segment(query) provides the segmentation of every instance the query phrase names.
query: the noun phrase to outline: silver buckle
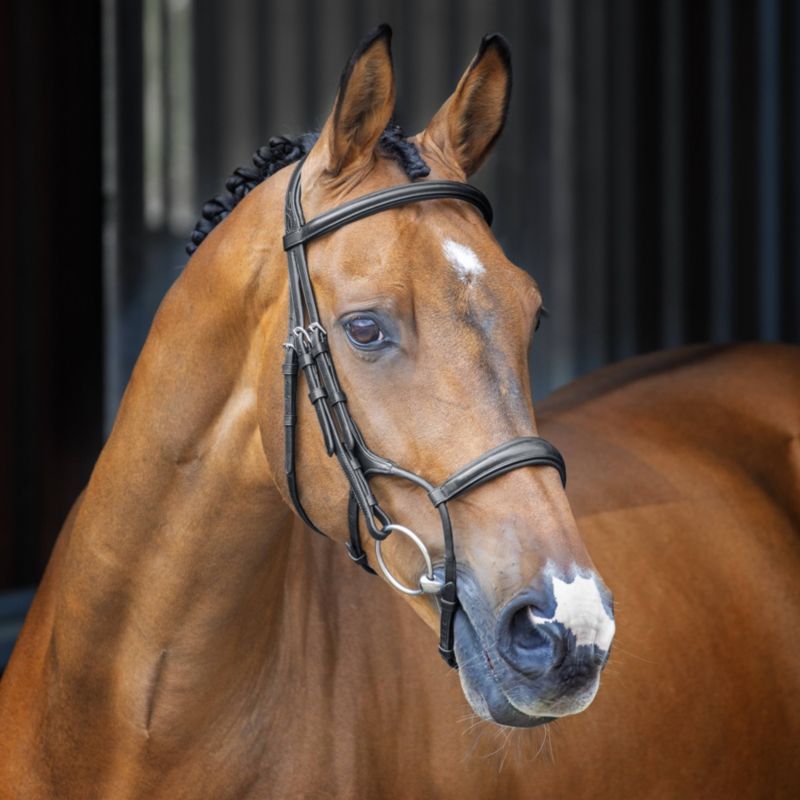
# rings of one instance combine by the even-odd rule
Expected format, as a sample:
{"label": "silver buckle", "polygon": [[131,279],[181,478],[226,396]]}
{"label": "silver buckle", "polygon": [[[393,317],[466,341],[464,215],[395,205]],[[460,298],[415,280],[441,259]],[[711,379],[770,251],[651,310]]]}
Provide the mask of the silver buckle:
{"label": "silver buckle", "polygon": [[292,334],[299,339],[304,340],[308,347],[312,346],[311,345],[311,340],[309,335],[306,329],[302,326],[298,326],[292,330]]}

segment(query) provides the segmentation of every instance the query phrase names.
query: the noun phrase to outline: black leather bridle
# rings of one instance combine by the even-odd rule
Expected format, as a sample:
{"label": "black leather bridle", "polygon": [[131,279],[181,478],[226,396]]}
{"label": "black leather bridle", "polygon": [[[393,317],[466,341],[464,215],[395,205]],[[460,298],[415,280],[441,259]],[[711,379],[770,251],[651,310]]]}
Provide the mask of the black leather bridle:
{"label": "black leather bridle", "polygon": [[[306,259],[305,244],[358,219],[405,204],[436,199],[455,199],[472,203],[491,225],[492,211],[488,200],[479,190],[467,184],[437,179],[402,185],[364,195],[305,222],[300,195],[302,160],[296,167],[287,188],[285,208],[286,232],[283,243],[288,257],[289,298],[289,331],[283,365],[284,382],[285,470],[291,499],[302,520],[314,530],[322,534],[300,503],[295,465],[296,398],[298,365],[305,377],[310,401],[316,412],[328,456],[336,456],[351,489],[348,513],[350,538],[346,548],[352,560],[374,574],[360,540],[359,513],[363,514],[368,532],[376,542],[376,553],[381,569],[393,585],[409,594],[431,593],[437,596],[440,612],[440,654],[450,666],[457,667],[453,643],[453,620],[458,603],[456,565],[452,528],[447,503],[465,492],[514,469],[535,465],[551,466],[559,471],[562,483],[566,484],[566,468],[561,454],[552,444],[539,437],[518,437],[488,451],[437,486],[369,449],[348,409],[329,350],[327,333],[321,323]],[[440,517],[444,542],[443,578],[435,575],[427,549],[418,536],[404,526],[393,524],[372,493],[369,479],[376,474],[404,479],[424,489]],[[381,557],[380,544],[394,530],[411,538],[425,556],[427,571],[420,579],[420,589],[407,589],[388,572]]]}

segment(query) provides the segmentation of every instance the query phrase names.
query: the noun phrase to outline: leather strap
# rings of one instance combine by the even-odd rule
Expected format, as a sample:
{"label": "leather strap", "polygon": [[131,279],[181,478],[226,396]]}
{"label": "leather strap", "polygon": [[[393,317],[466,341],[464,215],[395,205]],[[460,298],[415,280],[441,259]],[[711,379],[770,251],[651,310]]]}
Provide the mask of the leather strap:
{"label": "leather strap", "polygon": [[566,466],[560,453],[550,442],[538,437],[522,437],[511,440],[488,451],[459,470],[430,492],[428,496],[435,507],[454,498],[465,491],[470,490],[505,473],[525,466],[542,465],[551,466],[558,470],[563,485],[566,486]]}
{"label": "leather strap", "polygon": [[455,580],[447,580],[438,597],[440,613],[440,641],[438,649],[441,656],[450,667],[454,668],[458,666],[454,650],[454,619],[458,604],[457,588]]}
{"label": "leather strap", "polygon": [[288,229],[283,241],[285,250],[290,250],[359,219],[403,205],[424,200],[447,199],[454,199],[466,201],[477,207],[488,224],[491,225],[493,215],[490,203],[483,193],[472,185],[438,179],[424,182],[400,185],[368,194],[323,213],[294,229]]}
{"label": "leather strap", "polygon": [[349,495],[348,510],[348,522],[350,535],[350,539],[345,545],[349,556],[355,563],[373,575],[377,574],[368,563],[367,555],[362,546],[361,541],[359,523],[359,505],[356,499],[355,494],[351,491]]}

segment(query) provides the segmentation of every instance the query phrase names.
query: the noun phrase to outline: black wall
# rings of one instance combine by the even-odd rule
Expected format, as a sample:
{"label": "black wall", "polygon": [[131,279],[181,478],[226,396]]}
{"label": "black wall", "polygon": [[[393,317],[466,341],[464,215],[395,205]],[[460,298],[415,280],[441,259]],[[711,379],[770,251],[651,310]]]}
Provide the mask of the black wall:
{"label": "black wall", "polygon": [[3,179],[0,194],[0,330],[0,366],[4,380],[0,403],[0,589],[37,582],[67,510],[87,480],[102,442],[101,160],[100,55],[100,4],[20,0],[0,4],[0,173]]}

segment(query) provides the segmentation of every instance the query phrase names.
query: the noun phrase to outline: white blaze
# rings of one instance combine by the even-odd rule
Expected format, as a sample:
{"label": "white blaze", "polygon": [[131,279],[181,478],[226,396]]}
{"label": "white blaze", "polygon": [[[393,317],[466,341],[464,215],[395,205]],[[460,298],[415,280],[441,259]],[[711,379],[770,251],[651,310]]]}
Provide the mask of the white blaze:
{"label": "white blaze", "polygon": [[448,239],[443,242],[443,250],[446,257],[449,262],[453,267],[461,280],[465,283],[471,283],[479,276],[485,272],[485,268],[478,257],[473,250],[466,246]]}
{"label": "white blaze", "polygon": [[551,622],[561,623],[574,634],[578,646],[595,644],[602,650],[607,651],[611,644],[615,630],[615,624],[604,607],[597,584],[593,578],[577,576],[569,583],[553,576],[553,590],[556,603],[554,616],[550,619],[535,616],[532,609],[528,609],[530,617],[535,624]]}

